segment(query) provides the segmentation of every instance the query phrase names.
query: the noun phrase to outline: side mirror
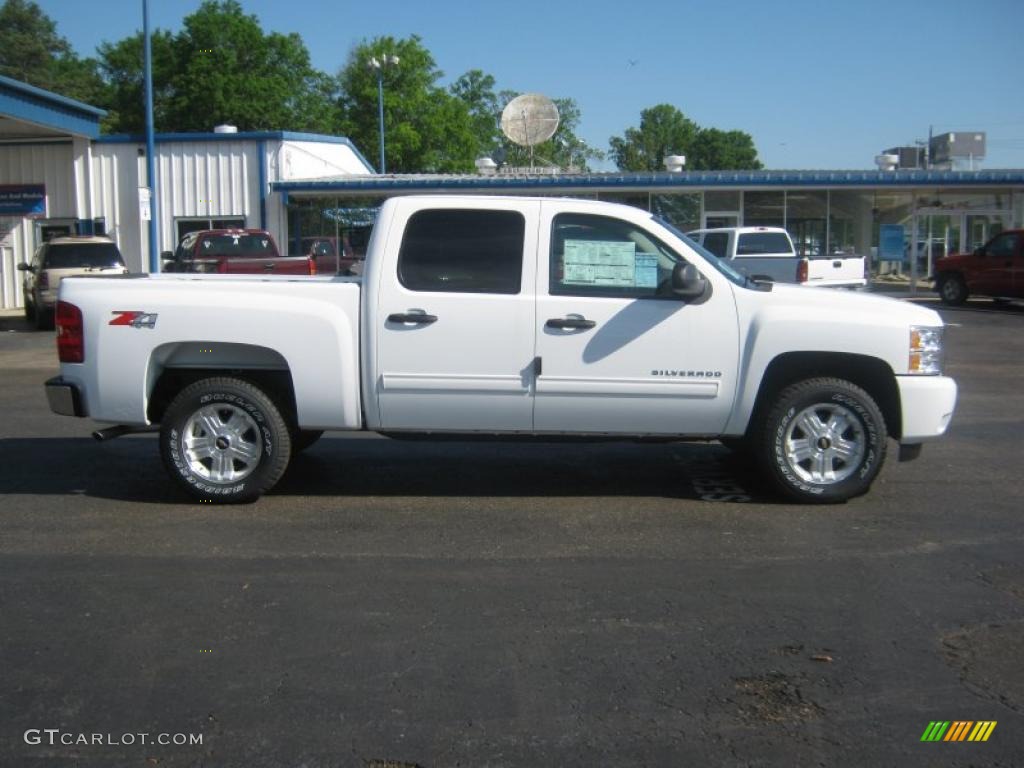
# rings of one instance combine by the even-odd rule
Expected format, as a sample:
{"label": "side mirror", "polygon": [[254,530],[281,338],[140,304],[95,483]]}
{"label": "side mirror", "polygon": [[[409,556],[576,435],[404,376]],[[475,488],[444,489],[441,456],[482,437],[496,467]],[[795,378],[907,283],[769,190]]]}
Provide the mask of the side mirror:
{"label": "side mirror", "polygon": [[710,285],[693,264],[677,263],[673,269],[671,281],[672,292],[683,299],[697,299],[703,297]]}
{"label": "side mirror", "polygon": [[35,270],[30,264],[23,262],[17,264],[16,269],[19,271],[23,271],[34,272]]}

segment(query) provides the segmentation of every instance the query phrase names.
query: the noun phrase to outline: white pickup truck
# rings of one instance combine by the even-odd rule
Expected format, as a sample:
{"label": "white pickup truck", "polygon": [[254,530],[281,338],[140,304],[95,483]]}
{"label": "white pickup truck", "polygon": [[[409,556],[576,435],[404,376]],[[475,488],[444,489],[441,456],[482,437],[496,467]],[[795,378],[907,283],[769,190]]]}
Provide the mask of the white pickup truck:
{"label": "white pickup truck", "polygon": [[590,200],[444,196],[393,198],[383,205],[369,244],[365,273],[361,278],[171,274],[67,279],[62,283],[56,315],[61,374],[45,384],[52,411],[114,424],[96,434],[102,438],[160,427],[159,448],[170,475],[188,492],[205,501],[251,501],[274,486],[295,454],[327,430],[371,430],[391,436],[454,435],[470,438],[719,440],[754,454],[781,492],[799,501],[838,502],[865,492],[883,464],[889,436],[901,443],[901,458],[914,458],[923,442],[944,434],[955,407],[956,384],[941,374],[943,321],[931,310],[886,298],[752,282],[665,222],[635,208]]}
{"label": "white pickup truck", "polygon": [[820,287],[861,289],[866,286],[864,257],[839,254],[823,257],[799,257],[789,234],[785,229],[776,227],[753,226],[696,230],[686,233],[689,237],[719,258],[727,260],[734,269],[752,278]]}

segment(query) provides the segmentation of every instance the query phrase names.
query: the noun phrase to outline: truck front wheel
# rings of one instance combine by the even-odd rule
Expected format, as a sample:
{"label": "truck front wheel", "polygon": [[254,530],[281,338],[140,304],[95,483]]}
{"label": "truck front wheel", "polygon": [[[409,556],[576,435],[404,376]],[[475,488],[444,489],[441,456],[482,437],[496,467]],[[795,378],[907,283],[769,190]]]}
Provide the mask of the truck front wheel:
{"label": "truck front wheel", "polygon": [[234,378],[219,377],[200,380],[183,389],[168,407],[161,424],[160,441],[161,454],[168,473],[191,495],[205,502],[238,503],[253,501],[276,484],[286,469],[291,453],[291,441],[288,426],[272,399],[260,389],[246,381]]}
{"label": "truck front wheel", "polygon": [[769,410],[760,442],[761,455],[770,478],[783,493],[796,501],[816,503],[842,502],[867,492],[884,461],[887,437],[885,421],[876,403],[866,391],[845,380],[833,378],[815,378],[793,384],[781,392],[775,405]]}
{"label": "truck front wheel", "polygon": [[968,292],[967,287],[962,277],[957,274],[946,274],[939,277],[938,291],[942,301],[948,305],[955,306],[962,305],[968,297]]}

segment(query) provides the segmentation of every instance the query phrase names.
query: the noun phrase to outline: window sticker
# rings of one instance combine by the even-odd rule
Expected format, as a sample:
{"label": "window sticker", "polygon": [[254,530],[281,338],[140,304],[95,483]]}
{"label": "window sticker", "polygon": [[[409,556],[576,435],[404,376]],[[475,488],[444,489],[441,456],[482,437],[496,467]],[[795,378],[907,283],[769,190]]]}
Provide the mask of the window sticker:
{"label": "window sticker", "polygon": [[642,288],[658,288],[658,258],[656,254],[638,253],[635,258],[635,287]]}
{"label": "window sticker", "polygon": [[565,240],[563,262],[564,268],[563,284],[570,285],[624,287],[635,287],[637,278],[637,261],[634,242],[614,241]]}

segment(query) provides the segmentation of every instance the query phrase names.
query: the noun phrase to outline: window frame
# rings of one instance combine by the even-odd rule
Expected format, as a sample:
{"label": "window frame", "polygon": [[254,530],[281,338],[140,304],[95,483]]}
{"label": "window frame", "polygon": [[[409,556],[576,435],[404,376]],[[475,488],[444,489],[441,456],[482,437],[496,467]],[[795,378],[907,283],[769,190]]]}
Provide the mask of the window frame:
{"label": "window frame", "polygon": [[[508,296],[522,296],[524,286],[523,273],[527,260],[526,249],[527,217],[522,211],[509,208],[496,209],[451,207],[452,208],[426,208],[415,211],[406,219],[401,241],[399,245],[395,269],[399,284],[406,290],[416,293],[431,293],[465,295]],[[404,273],[403,266],[408,265],[406,250],[409,245],[408,238],[414,221],[419,217],[426,217],[440,214],[466,214],[480,216],[503,216],[516,220],[518,241],[517,256],[518,269],[516,275],[514,290],[484,290],[462,289],[437,285],[428,288],[417,284],[411,276]],[[483,227],[481,231],[492,231],[492,227]]]}
{"label": "window frame", "polygon": [[665,255],[674,259],[676,263],[688,264],[692,263],[649,230],[631,221],[607,215],[578,211],[565,211],[555,215],[551,221],[547,258],[548,262],[548,295],[555,297],[604,298],[624,300],[666,300],[681,301],[681,298],[671,291],[671,274],[666,278],[658,280],[654,289],[638,288],[634,285],[632,289],[615,286],[597,286],[567,285],[558,278],[558,267],[564,268],[564,249],[561,254],[561,258],[556,258],[555,247],[557,240],[556,234],[559,224],[559,220],[567,217],[603,220],[638,231]]}

